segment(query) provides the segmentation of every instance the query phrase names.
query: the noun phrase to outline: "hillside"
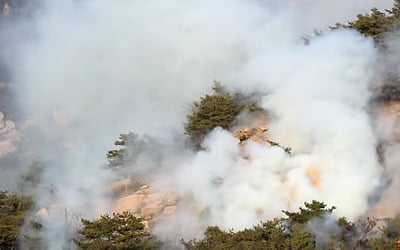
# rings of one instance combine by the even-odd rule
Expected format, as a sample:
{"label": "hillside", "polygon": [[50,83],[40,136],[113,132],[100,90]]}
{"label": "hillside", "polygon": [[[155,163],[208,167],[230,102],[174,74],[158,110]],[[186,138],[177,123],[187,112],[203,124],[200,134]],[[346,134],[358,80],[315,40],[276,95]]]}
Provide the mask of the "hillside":
{"label": "hillside", "polygon": [[360,249],[397,249],[400,236],[400,200],[397,194],[400,186],[400,172],[397,157],[400,139],[400,66],[398,42],[400,23],[400,1],[381,1],[347,2],[226,0],[197,2],[176,0],[160,1],[53,1],[0,0],[0,199],[0,249]]}

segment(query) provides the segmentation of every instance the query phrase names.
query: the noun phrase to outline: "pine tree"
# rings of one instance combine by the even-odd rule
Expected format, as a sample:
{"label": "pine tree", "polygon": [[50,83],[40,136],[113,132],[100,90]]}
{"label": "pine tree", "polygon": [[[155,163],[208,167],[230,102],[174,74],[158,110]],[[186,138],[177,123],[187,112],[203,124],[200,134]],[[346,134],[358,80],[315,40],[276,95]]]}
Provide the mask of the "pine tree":
{"label": "pine tree", "polygon": [[231,95],[224,91],[223,87],[217,82],[213,88],[214,92],[212,95],[208,95],[201,97],[200,102],[194,102],[192,108],[191,114],[187,116],[187,123],[185,127],[185,132],[192,140],[195,144],[200,145],[206,134],[216,127],[221,127],[228,130],[233,125],[236,118],[239,113],[243,108],[243,106],[237,103]]}
{"label": "pine tree", "polygon": [[103,215],[97,220],[92,221],[84,219],[82,219],[83,228],[78,231],[78,237],[72,240],[82,249],[102,250],[109,249],[117,249],[121,250],[136,249],[143,249],[147,250],[154,249],[160,245],[160,242],[153,238],[147,231],[141,219],[135,217],[127,211],[120,214]]}
{"label": "pine tree", "polygon": [[33,203],[30,197],[20,196],[3,191],[0,191],[0,249],[16,249],[18,245],[17,237],[26,215],[31,207],[32,207]]}

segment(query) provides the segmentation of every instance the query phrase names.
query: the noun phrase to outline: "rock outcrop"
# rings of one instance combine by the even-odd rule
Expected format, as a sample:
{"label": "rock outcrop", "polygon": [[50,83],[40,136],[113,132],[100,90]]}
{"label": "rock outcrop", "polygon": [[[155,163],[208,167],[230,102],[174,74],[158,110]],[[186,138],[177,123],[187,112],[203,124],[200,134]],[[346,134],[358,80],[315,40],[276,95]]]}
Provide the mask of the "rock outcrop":
{"label": "rock outcrop", "polygon": [[9,120],[4,120],[4,116],[3,112],[0,111],[0,157],[1,157],[15,151],[17,149],[16,147],[16,143],[20,138],[20,136],[17,131],[15,127],[15,123]]}
{"label": "rock outcrop", "polygon": [[135,217],[141,217],[146,225],[151,225],[151,223],[166,218],[174,213],[178,204],[177,196],[171,191],[153,191],[149,185],[145,184],[143,180],[136,178],[127,178],[114,183],[105,190],[112,191],[116,199],[113,204],[112,211],[117,212],[130,211]]}
{"label": "rock outcrop", "polygon": [[[156,191],[151,188],[150,182],[145,180],[142,178],[126,178],[113,183],[104,190],[105,192],[109,193],[115,198],[112,208],[113,212],[119,212],[128,211],[137,217],[141,217],[147,226],[151,226],[153,222],[168,218],[169,216],[173,215],[179,205],[179,201],[177,195],[172,191]],[[236,130],[233,134],[239,141],[237,142],[241,145],[245,145],[250,140],[262,143],[270,143],[267,129],[263,126],[259,126],[254,128],[248,127]],[[197,214],[201,214],[205,209],[199,203],[193,207],[195,208]]]}
{"label": "rock outcrop", "polygon": [[233,132],[233,136],[239,139],[239,144],[245,145],[248,140],[250,140],[258,142],[266,142],[270,139],[269,138],[266,127],[262,126],[259,126],[255,128],[248,127],[240,129],[237,130]]}

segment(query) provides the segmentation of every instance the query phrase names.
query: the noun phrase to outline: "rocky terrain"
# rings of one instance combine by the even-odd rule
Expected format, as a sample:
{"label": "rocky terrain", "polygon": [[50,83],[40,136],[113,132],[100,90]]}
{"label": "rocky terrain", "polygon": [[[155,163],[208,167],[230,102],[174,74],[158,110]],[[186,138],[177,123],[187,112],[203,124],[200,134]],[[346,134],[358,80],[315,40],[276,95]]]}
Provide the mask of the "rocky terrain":
{"label": "rocky terrain", "polygon": [[[106,188],[106,192],[112,192],[115,199],[113,203],[113,211],[117,212],[130,211],[136,216],[142,217],[147,225],[151,225],[155,222],[170,217],[179,207],[179,199],[173,191],[169,191],[161,192],[152,190],[151,183],[142,178],[128,178],[116,182]],[[373,122],[379,132],[387,134],[383,138],[386,136],[387,140],[380,142],[379,146],[377,150],[382,160],[382,164],[388,173],[394,174],[387,177],[390,190],[400,189],[400,173],[393,162],[385,162],[385,155],[393,151],[392,146],[400,142],[400,88],[398,83],[391,82],[391,83],[382,87],[379,97],[371,103],[371,111]],[[273,143],[267,128],[263,126],[258,126],[254,127],[244,127],[236,129],[233,134],[238,140],[238,144],[244,146],[250,141],[268,144]],[[400,204],[386,204],[383,201],[376,206],[372,212],[372,216],[379,218],[383,218],[389,216],[394,216],[400,209]],[[321,172],[316,168],[310,168],[305,172],[313,185],[318,186],[321,178]],[[390,124],[390,128],[386,127],[381,129],[380,124]],[[396,200],[394,199],[382,199],[385,200]],[[247,159],[245,155],[242,158]],[[394,192],[388,192],[389,195]],[[200,208],[202,204],[198,204]]]}
{"label": "rocky terrain", "polygon": [[[120,213],[124,211],[128,211],[137,217],[141,217],[148,230],[153,230],[159,222],[170,219],[175,220],[183,210],[188,211],[196,218],[207,212],[206,205],[198,204],[202,202],[206,204],[205,200],[188,198],[172,189],[160,189],[151,181],[150,176],[121,174],[122,178],[105,187],[102,187],[110,183],[109,179],[100,179],[104,176],[94,174],[94,168],[85,169],[85,165],[92,165],[91,159],[87,160],[82,158],[90,158],[90,156],[95,155],[91,149],[96,140],[91,141],[91,139],[103,133],[100,128],[98,132],[93,127],[87,126],[96,115],[91,116],[93,112],[98,106],[98,100],[93,102],[93,107],[87,107],[90,106],[85,101],[86,96],[82,96],[81,105],[75,105],[77,113],[81,113],[85,118],[79,119],[76,123],[89,131],[96,131],[92,136],[86,139],[85,143],[70,144],[72,149],[76,151],[74,158],[70,160],[68,154],[64,157],[69,158],[58,161],[57,156],[49,165],[54,164],[46,169],[49,170],[44,175],[44,180],[33,180],[42,184],[45,189],[35,189],[36,194],[42,192],[52,197],[61,196],[44,202],[36,207],[34,212],[40,217],[51,217],[52,213],[56,211],[63,211],[62,204],[63,198],[67,201],[75,205],[75,200],[84,201],[90,200],[95,196],[92,191],[94,186],[102,186],[100,193],[111,199],[110,208],[104,209],[103,212],[111,212]],[[377,145],[376,150],[378,154],[382,168],[385,168],[383,186],[376,189],[385,190],[371,198],[371,204],[378,204],[367,212],[363,211],[363,215],[380,218],[384,218],[394,216],[400,212],[400,202],[397,202],[398,198],[392,198],[400,188],[400,172],[398,169],[398,163],[396,154],[400,148],[398,145],[400,144],[400,80],[385,80],[372,99],[369,106],[365,108],[370,113],[370,120],[365,119],[366,127],[370,128],[369,120],[375,129],[375,134],[379,134],[379,141],[375,143],[373,135],[367,156],[353,164],[355,168],[353,172],[345,176],[353,178],[352,174],[357,175],[359,163],[364,159],[369,157],[374,158],[374,166],[378,173],[381,167],[376,160],[375,150],[374,146]],[[0,44],[6,44],[0,47],[0,161],[11,155],[19,155],[13,158],[22,158],[26,155],[18,151],[22,145],[21,141],[29,136],[24,135],[26,127],[32,126],[33,122],[27,122],[32,117],[21,117],[17,116],[14,104],[15,100],[12,94],[15,86],[14,80],[11,73],[17,65],[12,60],[16,45],[12,42],[19,39],[7,36],[5,32],[8,28],[9,21],[17,19],[22,16],[27,17],[41,14],[38,10],[36,1],[0,0],[0,26],[6,29],[0,29]],[[291,152],[290,145],[280,145],[278,141],[274,141],[274,136],[270,132],[268,128],[268,119],[265,117],[253,117],[249,119],[250,116],[243,112],[235,119],[240,120],[240,125],[229,128],[232,134],[237,140],[238,146],[235,145],[234,139],[225,131],[222,132],[231,140],[233,147],[238,152],[232,162],[229,162],[230,166],[234,165],[238,162],[253,163],[258,161],[252,159],[252,154],[245,150],[246,146],[260,146],[252,143],[252,141],[263,144],[281,147],[284,151],[276,150],[286,158],[297,155]],[[61,108],[49,112],[50,119],[46,121],[46,125],[50,124],[60,129],[61,134],[60,139],[52,135],[47,126],[43,127],[46,133],[37,137],[53,137],[55,141],[38,140],[37,144],[32,143],[24,146],[30,149],[25,148],[21,151],[28,151],[33,148],[40,148],[47,143],[49,148],[53,147],[68,148],[68,143],[63,141],[62,138],[72,138],[79,137],[81,133],[70,133],[67,131],[75,129],[73,119],[61,104]],[[301,170],[301,175],[297,176],[295,171],[293,171],[293,180],[297,180],[300,182],[294,182],[293,187],[288,186],[284,189],[277,189],[277,193],[287,193],[287,201],[282,202],[290,203],[297,195],[297,185],[302,181],[308,186],[314,189],[321,189],[324,185],[324,174],[318,163],[314,165],[310,164],[304,166]],[[14,162],[10,160],[7,166],[3,164],[4,168],[3,175],[7,172],[15,172],[15,179],[20,178],[20,175],[14,166]],[[257,215],[260,214],[267,214],[270,206],[266,209],[262,206],[255,204],[252,212]],[[232,181],[232,187],[236,187],[237,183],[236,181],[243,177],[251,164],[241,168],[242,172],[235,181]],[[94,161],[97,169],[103,164],[105,168],[109,171],[114,171],[109,163],[107,166],[105,157],[104,163],[98,163],[101,161]],[[124,149],[114,151],[123,155],[124,150],[129,146],[124,141],[116,144]],[[225,184],[225,179],[216,174],[215,185]],[[280,181],[285,184],[290,182],[290,177],[281,174]],[[56,92],[53,97],[62,99],[64,94],[68,95],[67,91]],[[232,191],[232,193],[239,202],[247,202],[251,203],[253,201],[243,201],[246,194],[237,199],[237,194]],[[48,180],[49,176],[54,176],[54,183],[59,181],[63,185],[54,185]],[[259,183],[266,185],[270,185],[261,174]],[[116,110],[119,106],[110,101],[110,110]],[[232,206],[233,201],[227,199],[223,206],[228,207]],[[54,152],[50,150],[43,153],[43,161],[49,159],[45,156]],[[71,100],[75,101],[75,94],[69,99],[65,98],[68,107],[70,104]],[[203,179],[214,185],[214,179],[203,176]],[[325,133],[328,124],[324,124],[321,128],[321,134]],[[75,93],[80,86],[76,85],[72,85],[71,90]],[[99,121],[99,127],[106,126],[110,124],[104,119],[104,124]],[[343,147],[345,152],[339,151],[341,155],[351,152],[348,148]],[[119,99],[121,94],[117,90],[114,98]],[[299,117],[294,124],[301,123],[303,116]],[[208,152],[200,150],[193,154],[195,155]],[[253,179],[249,179],[248,183],[257,185]],[[100,185],[85,185],[89,181]],[[165,166],[174,166],[174,163],[167,162]],[[88,70],[87,75],[98,75],[94,73]],[[47,93],[53,94],[52,90],[57,89],[57,86],[51,89]],[[323,150],[331,150],[330,145],[327,145]],[[295,92],[288,94],[289,98],[297,94]],[[150,106],[158,100],[152,99],[151,104],[145,104]],[[151,144],[148,150],[152,150],[157,151],[158,148],[153,149]],[[98,79],[94,80],[89,77],[88,81],[97,82]],[[332,165],[336,165],[338,161],[335,158]],[[78,75],[85,75],[85,71],[81,71]],[[109,119],[117,123],[115,118],[109,117]],[[222,206],[218,206],[215,210],[221,209],[223,211]],[[293,86],[288,85],[288,89],[293,90]],[[116,131],[110,132],[104,131],[104,133],[112,134]],[[336,184],[337,177],[333,182],[332,187]],[[236,211],[242,212],[240,205]],[[61,76],[62,79],[68,79],[68,76]],[[213,162],[219,163],[218,159],[213,159]],[[38,80],[39,85],[43,83],[43,80]],[[31,82],[31,78],[27,77],[27,82]],[[341,121],[339,115],[335,121]],[[80,145],[88,143],[86,148]],[[363,117],[369,116],[364,111]],[[282,165],[277,165],[280,172]],[[200,186],[200,191],[207,189]],[[111,66],[107,66],[104,71],[108,70]],[[123,106],[125,102],[121,101],[120,106]],[[186,162],[184,160],[182,165],[187,166]],[[186,176],[191,174],[182,171]],[[110,179],[115,180],[116,176],[110,177]],[[188,205],[192,200],[197,202]],[[68,169],[70,171],[64,171],[60,168]],[[229,189],[229,191],[234,190],[239,193],[237,189]],[[82,210],[86,208],[82,206],[78,209]],[[212,193],[218,193],[213,188]],[[138,166],[147,166],[146,163]],[[289,204],[292,209],[295,205]],[[47,67],[42,73],[48,71]],[[110,79],[113,81],[118,81],[118,79]],[[261,196],[256,199],[263,200]],[[93,91],[88,87],[88,92]],[[153,135],[151,130],[148,135]],[[201,162],[199,167],[204,167]],[[95,207],[91,202],[86,202]],[[342,74],[336,74],[336,76],[342,76]],[[107,115],[101,115],[102,119]],[[322,108],[321,113],[326,111]],[[55,83],[59,81],[56,77]],[[353,95],[349,95],[351,100]],[[315,121],[310,121],[309,125]],[[300,133],[300,138],[304,135]],[[350,159],[355,155],[350,155]],[[26,163],[24,168],[28,168]],[[76,198],[81,194],[81,198]],[[353,146],[356,151],[358,148]],[[158,157],[162,158],[161,153]],[[25,35],[25,32],[19,32]],[[315,82],[320,81],[322,77]],[[108,98],[102,98],[103,101]],[[119,131],[123,133],[128,131]],[[208,171],[212,173],[213,169]],[[39,172],[37,176],[42,175]],[[64,179],[62,175],[67,176]],[[225,147],[224,143],[221,148]],[[65,67],[69,67],[66,63]],[[115,85],[117,89],[119,85]],[[174,111],[177,109],[170,109]],[[43,200],[47,198],[40,198]],[[172,227],[176,225],[173,223]]]}
{"label": "rocky terrain", "polygon": [[[114,199],[112,210],[115,212],[129,211],[136,216],[143,218],[145,224],[150,226],[156,221],[165,219],[172,215],[179,206],[179,201],[177,195],[172,190],[163,192],[155,191],[151,188],[151,183],[142,178],[128,178],[120,180],[105,188],[105,192],[111,193],[115,200]],[[262,126],[255,128],[248,127],[236,130],[232,133],[238,140],[238,144],[245,145],[250,140],[263,143],[267,143],[268,138],[267,129]],[[202,213],[201,204],[198,204],[198,207],[194,206],[198,214]]]}

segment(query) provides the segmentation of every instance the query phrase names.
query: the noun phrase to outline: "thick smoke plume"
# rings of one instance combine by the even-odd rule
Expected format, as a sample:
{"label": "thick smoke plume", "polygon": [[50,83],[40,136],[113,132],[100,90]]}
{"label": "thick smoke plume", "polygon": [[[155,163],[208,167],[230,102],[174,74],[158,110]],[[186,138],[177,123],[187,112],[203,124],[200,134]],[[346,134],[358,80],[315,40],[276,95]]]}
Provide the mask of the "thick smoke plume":
{"label": "thick smoke plume", "polygon": [[[59,249],[69,238],[65,223],[60,222],[67,211],[77,211],[86,217],[108,212],[110,201],[101,190],[120,174],[101,167],[106,164],[105,154],[119,134],[132,131],[138,134],[148,134],[160,141],[153,149],[145,152],[129,173],[145,175],[154,182],[154,188],[167,186],[176,191],[183,204],[173,218],[158,225],[154,230],[163,238],[185,238],[198,237],[207,225],[215,224],[225,228],[240,229],[280,215],[282,209],[291,210],[313,199],[337,206],[337,215],[355,219],[367,213],[372,205],[371,200],[380,186],[383,172],[376,153],[377,140],[367,110],[377,53],[372,41],[352,31],[344,30],[328,31],[305,44],[302,38],[337,22],[344,22],[373,7],[389,8],[392,1],[258,1],[254,0],[190,1],[171,0],[167,1],[98,1],[48,1],[37,21],[37,37],[25,46],[17,60],[20,66],[14,73],[14,78],[20,89],[18,93],[22,110],[34,121],[28,141],[36,146],[32,159],[44,162],[39,185],[34,190],[39,208],[46,207],[50,212],[43,236],[50,249]],[[215,78],[231,89],[262,93],[260,105],[271,113],[272,120],[267,126],[274,140],[293,148],[290,156],[280,148],[252,142],[241,148],[230,132],[217,128],[205,139],[202,152],[183,150],[183,127],[190,103],[209,91]],[[200,217],[194,203],[203,207]],[[172,232],[162,228],[173,228]]]}

